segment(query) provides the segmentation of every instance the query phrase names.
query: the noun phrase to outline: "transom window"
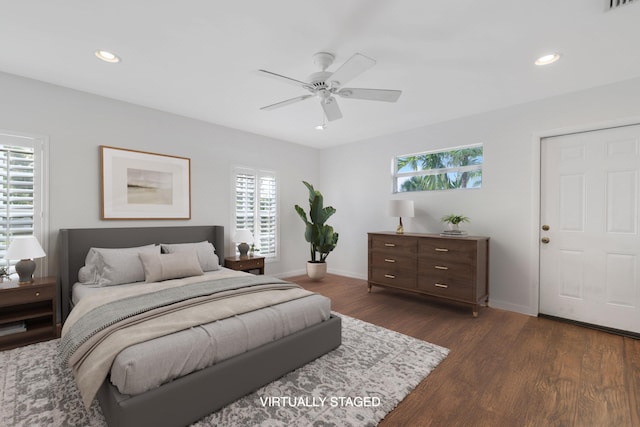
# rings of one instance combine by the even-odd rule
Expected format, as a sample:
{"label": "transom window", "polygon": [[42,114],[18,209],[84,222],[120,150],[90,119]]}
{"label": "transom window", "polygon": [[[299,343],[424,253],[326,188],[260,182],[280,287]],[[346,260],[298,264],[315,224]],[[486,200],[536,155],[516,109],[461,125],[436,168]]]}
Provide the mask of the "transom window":
{"label": "transom window", "polygon": [[449,149],[397,156],[393,160],[393,192],[425,191],[476,188],[481,188],[482,182],[483,146],[479,144]]}

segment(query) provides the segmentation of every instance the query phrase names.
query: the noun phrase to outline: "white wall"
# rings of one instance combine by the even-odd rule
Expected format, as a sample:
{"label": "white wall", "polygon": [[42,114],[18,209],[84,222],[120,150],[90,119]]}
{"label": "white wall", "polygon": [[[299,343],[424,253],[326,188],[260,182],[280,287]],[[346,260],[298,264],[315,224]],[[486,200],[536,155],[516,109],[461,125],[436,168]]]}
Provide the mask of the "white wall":
{"label": "white wall", "polygon": [[[491,237],[490,289],[492,306],[532,314],[537,314],[537,190],[536,136],[553,134],[554,129],[576,129],[614,121],[640,119],[640,79],[602,87],[333,148],[317,150],[19,77],[0,73],[0,128],[48,136],[50,147],[50,241],[47,249],[50,274],[57,274],[57,233],[60,228],[81,227],[111,227],[221,224],[229,229],[231,206],[231,166],[236,165],[269,168],[279,172],[281,203],[281,259],[267,266],[267,274],[284,275],[302,272],[309,248],[302,238],[303,226],[292,208],[295,203],[304,204],[308,196],[301,180],[308,180],[324,193],[326,203],[336,207],[337,212],[330,222],[340,234],[339,246],[328,258],[330,271],[365,279],[367,267],[367,231],[394,230],[398,219],[387,217],[387,202],[393,198],[412,198],[416,205],[416,217],[405,221],[405,230],[416,232],[440,232],[439,217],[448,213],[463,213],[473,220],[465,227],[472,233]],[[186,221],[100,221],[99,144],[186,157],[192,160],[192,220]],[[441,192],[427,192],[391,195],[391,158],[395,155],[469,144],[483,142],[485,158],[482,189]]]}
{"label": "white wall", "polygon": [[[57,274],[57,235],[60,228],[200,225],[215,224],[224,225],[228,240],[231,215],[231,167],[235,165],[265,168],[278,172],[281,200],[281,259],[266,266],[267,274],[283,275],[304,271],[307,249],[300,228],[287,226],[298,220],[293,205],[307,199],[307,192],[301,180],[317,181],[319,175],[317,150],[142,107],[7,74],[0,73],[0,128],[28,133],[48,136],[50,151],[49,247],[46,248],[49,274]],[[104,145],[191,158],[192,219],[184,221],[104,221],[100,219],[100,176],[99,145]]]}
{"label": "white wall", "polygon": [[[401,133],[322,150],[319,188],[323,191],[325,201],[338,209],[331,223],[340,234],[340,243],[328,259],[330,271],[364,279],[367,273],[367,231],[395,230],[397,219],[386,216],[388,200],[395,198],[414,199],[417,217],[403,220],[407,232],[440,232],[443,228],[438,219],[443,215],[452,213],[468,215],[473,221],[463,227],[473,234],[490,236],[490,306],[537,315],[537,251],[539,159],[537,153],[539,136],[554,134],[556,129],[572,129],[591,128],[596,124],[640,121],[640,78],[629,81],[521,105],[506,109],[454,120]],[[484,143],[483,189],[391,194],[391,160],[392,156],[477,143]]]}

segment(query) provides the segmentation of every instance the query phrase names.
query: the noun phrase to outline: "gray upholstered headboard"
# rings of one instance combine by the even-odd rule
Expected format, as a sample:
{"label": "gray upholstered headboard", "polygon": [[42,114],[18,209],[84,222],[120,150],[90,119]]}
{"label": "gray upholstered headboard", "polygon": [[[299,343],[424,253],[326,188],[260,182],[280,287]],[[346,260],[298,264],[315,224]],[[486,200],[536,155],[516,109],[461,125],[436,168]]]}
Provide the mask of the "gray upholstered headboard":
{"label": "gray upholstered headboard", "polygon": [[68,315],[71,307],[71,293],[73,284],[77,282],[78,271],[84,264],[86,255],[91,247],[109,248],[132,247],[156,243],[185,243],[205,241],[212,242],[222,265],[225,254],[224,226],[181,226],[178,227],[109,228],[75,229],[61,229],[59,234],[60,252],[59,256],[60,264],[59,270],[61,283],[61,321],[64,322]]}

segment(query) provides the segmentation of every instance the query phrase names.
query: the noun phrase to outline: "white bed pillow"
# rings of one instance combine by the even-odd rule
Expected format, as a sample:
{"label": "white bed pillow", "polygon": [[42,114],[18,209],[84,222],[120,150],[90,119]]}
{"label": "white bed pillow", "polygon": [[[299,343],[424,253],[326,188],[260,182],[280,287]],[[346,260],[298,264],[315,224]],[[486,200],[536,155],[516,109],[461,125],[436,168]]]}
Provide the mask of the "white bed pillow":
{"label": "white bed pillow", "polygon": [[166,244],[161,244],[163,252],[168,253],[189,252],[196,251],[200,265],[203,271],[211,271],[220,269],[219,261],[219,257],[215,254],[215,250],[213,244],[207,241],[203,241],[196,243]]}
{"label": "white bed pillow", "polygon": [[139,257],[142,263],[146,282],[155,282],[172,279],[179,278],[203,275],[204,274],[195,251],[189,252],[182,252],[163,254],[153,252],[140,252]]}
{"label": "white bed pillow", "polygon": [[128,283],[140,282],[145,280],[144,270],[138,254],[142,252],[160,253],[160,246],[152,244],[138,247],[122,248],[90,248],[85,260],[85,266],[81,268],[78,274],[78,278],[81,283],[99,286],[113,286]]}

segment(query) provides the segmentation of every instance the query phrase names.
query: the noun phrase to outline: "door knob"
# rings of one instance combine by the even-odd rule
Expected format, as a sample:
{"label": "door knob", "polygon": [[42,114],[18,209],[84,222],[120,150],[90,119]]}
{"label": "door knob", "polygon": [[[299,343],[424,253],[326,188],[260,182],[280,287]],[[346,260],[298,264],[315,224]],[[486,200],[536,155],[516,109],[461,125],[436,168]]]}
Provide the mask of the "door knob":
{"label": "door knob", "polygon": [[546,244],[550,242],[550,239],[547,237],[543,237],[541,240],[542,243]]}
{"label": "door knob", "polygon": [[542,226],[542,230],[547,231],[550,229],[549,225],[545,225],[547,224],[543,225]]}

